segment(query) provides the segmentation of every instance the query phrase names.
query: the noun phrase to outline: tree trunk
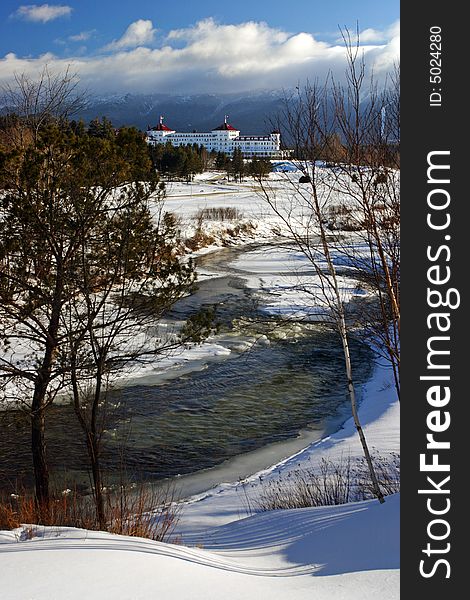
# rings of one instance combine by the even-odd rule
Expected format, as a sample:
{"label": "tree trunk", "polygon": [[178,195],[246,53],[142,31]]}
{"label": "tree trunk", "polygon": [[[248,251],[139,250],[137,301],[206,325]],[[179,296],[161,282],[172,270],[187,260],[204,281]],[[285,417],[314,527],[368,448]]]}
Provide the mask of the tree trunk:
{"label": "tree trunk", "polygon": [[49,484],[49,471],[47,461],[45,434],[46,393],[50,380],[53,350],[52,345],[48,343],[43,360],[42,366],[35,384],[31,409],[31,445],[35,482],[35,495],[36,505],[39,510],[46,509],[50,501]]}
{"label": "tree trunk", "polygon": [[90,432],[87,437],[87,443],[91,466],[94,489],[93,494],[95,501],[96,514],[100,529],[105,530],[106,528],[106,522],[103,493],[103,486],[100,461],[99,452],[99,442],[94,434]]}
{"label": "tree trunk", "polygon": [[96,516],[100,529],[106,530],[106,522],[103,491],[103,484],[100,460],[100,447],[101,441],[100,437],[101,431],[98,431],[97,425],[99,401],[101,397],[102,377],[102,368],[100,362],[96,376],[95,389],[92,400],[91,412],[88,418],[81,404],[81,397],[78,384],[76,359],[77,351],[74,346],[71,355],[71,379],[74,403],[74,410],[85,436],[87,450],[90,462],[93,482],[93,495],[95,506]]}
{"label": "tree trunk", "polygon": [[101,528],[105,528],[105,521],[103,495],[103,487],[100,460],[100,450],[102,429],[98,430],[97,424],[98,418],[98,411],[101,399],[103,380],[103,374],[104,354],[99,353],[99,357],[96,377],[95,390],[91,414],[90,433],[89,437],[90,441],[90,456],[92,464],[92,471],[95,490],[94,491],[97,515],[99,522]]}
{"label": "tree trunk", "polygon": [[385,499],[381,491],[366,439],[358,415],[355,389],[352,377],[352,370],[346,326],[343,320],[340,329],[340,333],[342,341],[348,385],[349,394],[352,414],[356,429],[358,433],[363,451],[371,478],[373,491],[380,503],[384,503]]}
{"label": "tree trunk", "polygon": [[54,357],[57,349],[57,335],[59,327],[59,319],[61,307],[61,297],[63,285],[61,275],[58,273],[55,286],[54,299],[47,334],[47,339],[41,366],[35,383],[31,409],[31,445],[35,482],[35,499],[38,510],[47,509],[50,500],[49,479],[45,435],[45,414],[47,406],[46,395],[51,379],[52,369],[55,361]]}
{"label": "tree trunk", "polygon": [[35,497],[36,505],[39,510],[46,509],[49,502],[49,474],[47,462],[45,435],[45,412],[44,407],[39,407],[31,414],[31,443],[35,483]]}
{"label": "tree trunk", "polygon": [[381,504],[385,502],[376,474],[365,436],[362,428],[357,409],[357,404],[354,384],[353,380],[348,335],[345,312],[337,277],[336,270],[331,253],[326,232],[324,227],[320,205],[315,186],[312,191],[315,214],[318,220],[320,237],[324,256],[326,260],[328,271],[332,281],[332,290],[335,296],[334,307],[336,326],[341,338],[345,362],[345,367],[348,383],[348,390],[350,399],[352,416],[357,430],[370,475],[374,494]]}

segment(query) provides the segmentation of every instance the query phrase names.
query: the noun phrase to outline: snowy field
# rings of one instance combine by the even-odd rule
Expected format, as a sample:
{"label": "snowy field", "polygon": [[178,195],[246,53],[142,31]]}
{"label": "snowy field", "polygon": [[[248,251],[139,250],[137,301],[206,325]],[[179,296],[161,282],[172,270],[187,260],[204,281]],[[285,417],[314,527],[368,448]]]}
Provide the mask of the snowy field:
{"label": "snowy field", "polygon": [[[388,497],[383,506],[376,501],[357,502],[341,506],[267,512],[248,516],[247,499],[256,500],[264,485],[301,467],[315,467],[323,458],[338,461],[345,457],[360,457],[362,453],[352,419],[348,419],[339,431],[312,444],[242,482],[227,481],[198,495],[185,500],[174,544],[164,544],[148,540],[66,528],[34,528],[32,540],[20,530],[0,533],[0,597],[4,600],[79,600],[137,600],[162,597],[166,600],[255,599],[376,600],[394,600],[399,598],[399,495]],[[279,218],[271,214],[250,180],[237,185],[212,174],[199,177],[191,185],[182,183],[169,185],[165,209],[178,216],[182,232],[189,237],[195,232],[197,214],[201,209],[224,206],[235,207],[239,213],[239,224],[250,223],[250,227],[234,239],[227,231],[234,223],[206,221],[203,228],[215,239],[207,246],[195,251],[196,256],[230,245],[266,242],[286,233]],[[313,318],[324,309],[324,300],[313,301],[317,282],[306,261],[291,249],[282,247],[267,251],[260,247],[247,252],[227,265],[227,269],[241,273],[248,287],[259,291],[265,313]],[[384,455],[399,452],[399,405],[395,397],[391,372],[380,363],[361,391],[360,415],[368,442],[373,451]],[[133,379],[148,382],[169,373],[179,373],[202,367],[208,360],[227,360],[232,351],[215,336],[201,346],[188,349],[159,365],[148,365],[131,373]],[[352,277],[340,277],[345,301],[363,293]],[[282,188],[277,175],[271,175],[272,185]],[[204,278],[220,276],[209,271],[201,273]],[[282,201],[289,203],[287,194]]]}

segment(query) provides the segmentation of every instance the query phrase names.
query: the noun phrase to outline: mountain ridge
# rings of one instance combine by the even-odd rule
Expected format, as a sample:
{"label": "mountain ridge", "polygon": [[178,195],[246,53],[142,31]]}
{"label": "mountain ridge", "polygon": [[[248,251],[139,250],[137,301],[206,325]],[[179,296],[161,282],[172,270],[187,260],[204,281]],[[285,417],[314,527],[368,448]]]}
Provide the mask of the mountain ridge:
{"label": "mountain ridge", "polygon": [[262,92],[225,94],[174,95],[161,93],[149,94],[131,94],[89,97],[85,106],[74,118],[82,119],[87,123],[95,118],[108,117],[115,127],[134,126],[142,130],[155,126],[159,121],[160,115],[164,116],[166,125],[178,131],[209,131],[224,121],[225,114],[236,128],[247,134],[263,134],[270,130],[282,110],[286,91],[270,90]]}

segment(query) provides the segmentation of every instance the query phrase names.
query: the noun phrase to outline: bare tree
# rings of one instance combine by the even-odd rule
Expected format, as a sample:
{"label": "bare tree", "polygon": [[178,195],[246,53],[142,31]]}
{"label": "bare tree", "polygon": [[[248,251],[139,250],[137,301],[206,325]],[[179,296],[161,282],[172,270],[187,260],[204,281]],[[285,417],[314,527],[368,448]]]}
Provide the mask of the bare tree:
{"label": "bare tree", "polygon": [[303,90],[299,88],[295,97],[286,100],[283,120],[293,142],[298,159],[296,163],[304,174],[299,180],[298,175],[286,174],[280,190],[259,179],[260,188],[267,203],[284,224],[290,238],[312,266],[317,276],[317,285],[308,292],[317,299],[321,297],[327,310],[324,319],[331,321],[339,335],[342,344],[348,391],[352,414],[370,474],[374,493],[380,502],[384,502],[364,432],[359,418],[351,359],[349,340],[350,334],[341,284],[334,258],[334,237],[327,227],[328,208],[335,191],[330,174],[327,169],[319,169],[318,164],[328,139],[333,139],[328,99],[328,87],[308,83]]}
{"label": "bare tree", "polygon": [[[2,102],[6,109],[7,113],[16,123],[16,131],[24,136],[25,143],[29,133],[35,141],[42,127],[53,121],[65,123],[85,106],[87,96],[86,91],[79,90],[79,76],[68,67],[64,72],[53,73],[46,64],[37,78],[33,79],[25,74],[15,74],[13,83],[4,85],[2,92]],[[18,128],[20,122],[22,127]]]}
{"label": "bare tree", "polygon": [[379,309],[363,313],[366,326],[380,342],[376,347],[388,360],[392,366],[397,393],[400,397],[399,369],[400,365],[400,203],[399,168],[400,116],[399,73],[398,66],[389,77],[383,90],[379,91],[373,79],[367,83],[364,59],[359,53],[359,37],[357,32],[354,40],[347,30],[342,32],[347,54],[346,85],[333,83],[334,125],[344,141],[344,156],[333,171],[335,192],[343,198],[351,228],[357,230],[365,243],[368,253],[366,260],[345,248],[345,252],[363,280],[375,294]]}

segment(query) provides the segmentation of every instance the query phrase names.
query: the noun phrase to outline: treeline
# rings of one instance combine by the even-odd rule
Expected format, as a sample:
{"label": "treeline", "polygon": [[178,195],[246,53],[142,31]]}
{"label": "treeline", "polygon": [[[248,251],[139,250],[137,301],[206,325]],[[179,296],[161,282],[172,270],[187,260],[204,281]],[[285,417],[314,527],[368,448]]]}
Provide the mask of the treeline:
{"label": "treeline", "polygon": [[[240,149],[235,149],[232,156],[214,150],[210,152],[203,146],[197,144],[175,147],[169,142],[151,147],[146,143],[144,134],[134,127],[115,128],[107,117],[93,119],[87,126],[82,120],[63,121],[63,131],[67,131],[77,139],[90,138],[106,141],[112,145],[116,145],[127,154],[128,159],[141,165],[143,178],[150,163],[160,176],[168,180],[178,179],[189,182],[193,180],[195,175],[210,170],[225,171],[228,180],[241,181],[246,177],[266,177],[272,170],[272,164],[268,159],[260,158],[244,159]],[[0,116],[0,152],[6,152],[11,148],[23,149],[32,144],[35,135],[27,121],[15,114]]]}
{"label": "treeline", "polygon": [[177,178],[186,180],[187,182],[192,181],[195,175],[206,171],[214,165],[217,154],[216,152],[210,152],[204,147],[196,144],[184,146],[176,147],[169,142],[149,147],[150,155],[154,166],[157,172],[169,179]]}
{"label": "treeline", "polygon": [[266,177],[272,170],[272,163],[267,159],[259,158],[255,157],[249,160],[244,160],[240,149],[236,147],[231,158],[222,153],[218,153],[216,161],[216,169],[226,171],[228,179],[233,178],[233,180],[241,182],[245,176],[250,176],[255,178]]}
{"label": "treeline", "polygon": [[[110,157],[114,156],[117,165],[124,159],[132,168],[132,178],[144,181],[156,178],[153,168],[144,134],[134,127],[123,127],[115,130],[110,120],[105,117],[92,120],[88,126],[82,121],[49,118],[41,123],[40,127],[36,128],[31,125],[29,118],[13,113],[0,116],[0,168],[6,166],[6,159],[12,152],[20,156],[25,152],[44,144],[46,135],[51,139],[46,143],[51,143],[53,138],[57,139],[61,138],[65,144],[85,148],[100,148],[100,152],[106,150]],[[3,168],[0,177],[0,186],[7,184],[5,180],[6,172]],[[116,178],[116,186],[120,183]]]}
{"label": "treeline", "polygon": [[167,179],[183,179],[188,182],[193,180],[195,175],[209,170],[225,171],[228,180],[242,181],[245,176],[260,177],[265,177],[271,172],[272,168],[271,162],[266,159],[253,158],[249,160],[245,160],[240,149],[235,149],[232,156],[214,150],[210,152],[203,146],[197,144],[175,147],[169,141],[165,144],[160,144],[150,148],[150,154],[156,170]]}
{"label": "treeline", "polygon": [[359,143],[355,140],[347,139],[344,133],[332,132],[334,133],[323,133],[320,140],[316,140],[316,143],[311,147],[307,144],[300,145],[297,141],[295,145],[294,156],[299,160],[305,160],[312,155],[316,155],[317,159],[325,162],[327,166],[334,166],[343,163],[353,163],[359,165],[379,164],[384,167],[397,169],[400,165],[399,144],[396,142],[391,142],[387,140],[380,140],[379,145],[375,139],[373,143],[369,141],[363,143]]}

